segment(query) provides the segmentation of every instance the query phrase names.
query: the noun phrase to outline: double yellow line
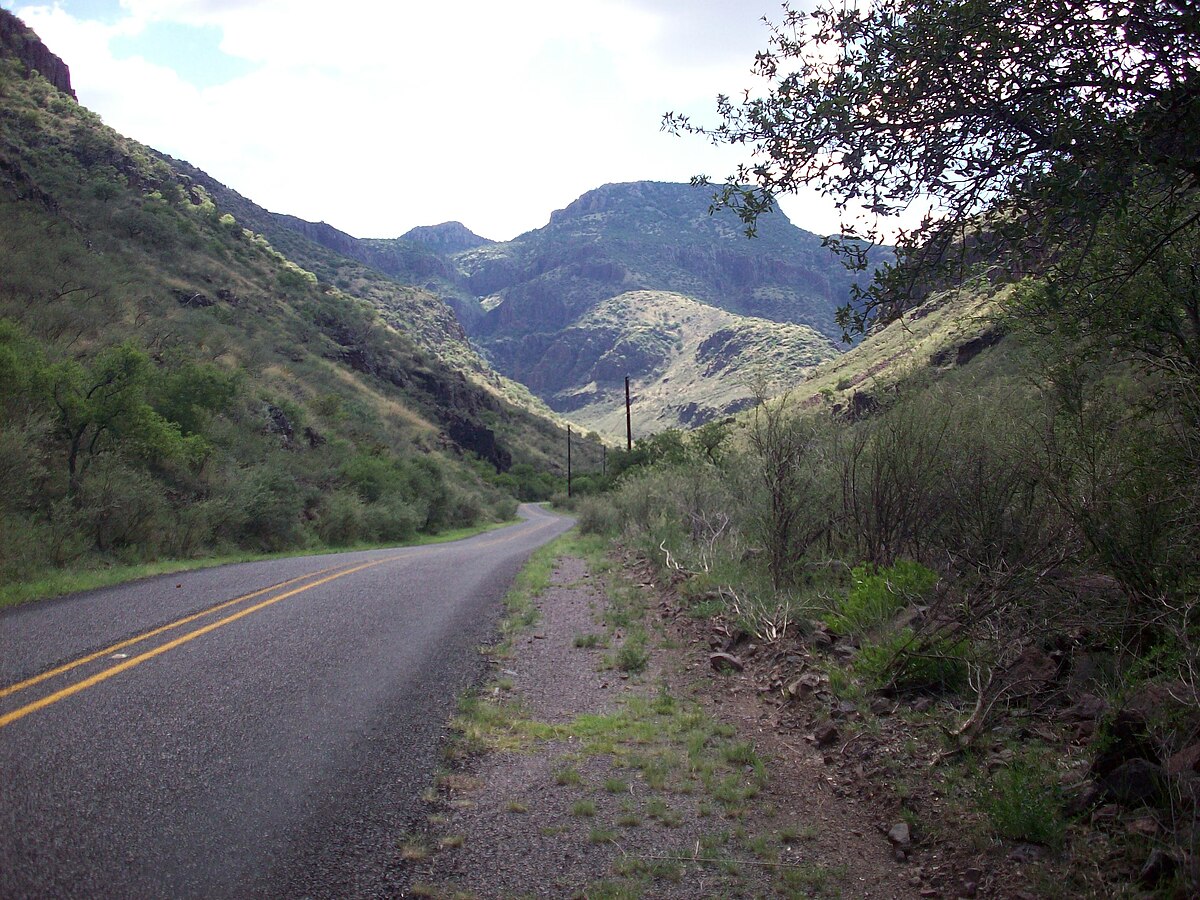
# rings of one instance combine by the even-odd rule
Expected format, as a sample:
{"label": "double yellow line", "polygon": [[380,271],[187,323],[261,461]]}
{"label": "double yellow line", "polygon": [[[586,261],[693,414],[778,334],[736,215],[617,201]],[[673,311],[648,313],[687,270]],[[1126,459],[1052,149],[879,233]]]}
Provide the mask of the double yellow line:
{"label": "double yellow line", "polygon": [[13,695],[99,659],[251,600],[296,585],[300,585],[178,636],[166,642],[9,712],[0,714],[0,729],[36,711],[47,707],[199,637],[288,598],[346,576],[395,560],[398,556],[389,557],[357,565],[329,567],[272,585],[216,604],[203,610],[111,645],[19,682],[0,688],[0,699]]}

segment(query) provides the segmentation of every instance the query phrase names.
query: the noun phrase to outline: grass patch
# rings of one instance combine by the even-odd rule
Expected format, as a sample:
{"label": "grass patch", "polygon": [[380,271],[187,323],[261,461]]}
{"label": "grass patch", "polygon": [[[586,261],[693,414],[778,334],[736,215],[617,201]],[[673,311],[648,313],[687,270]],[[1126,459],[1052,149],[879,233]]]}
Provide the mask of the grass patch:
{"label": "grass patch", "polygon": [[576,634],[573,640],[573,646],[577,648],[595,648],[601,645],[602,639],[600,635],[592,633],[593,634]]}
{"label": "grass patch", "polygon": [[580,817],[595,817],[597,810],[596,804],[592,800],[583,799],[575,802],[572,807],[571,814]]}
{"label": "grass patch", "polygon": [[1049,767],[1030,757],[1016,759],[1010,767],[998,771],[989,780],[979,794],[979,805],[997,833],[1006,838],[1038,844],[1057,850],[1064,845],[1066,826],[1059,791],[1053,772]]}
{"label": "grass patch", "polygon": [[163,575],[194,571],[240,563],[310,556],[319,556],[366,550],[442,543],[465,539],[481,533],[508,526],[514,522],[491,523],[448,531],[437,535],[420,535],[407,542],[356,545],[352,547],[295,550],[276,553],[239,553],[198,559],[164,560],[134,565],[121,565],[104,568],[50,571],[32,579],[0,585],[0,608],[123,584]]}
{"label": "grass patch", "polygon": [[578,770],[573,767],[566,767],[556,772],[554,776],[556,784],[562,786],[576,786],[581,783],[582,778]]}

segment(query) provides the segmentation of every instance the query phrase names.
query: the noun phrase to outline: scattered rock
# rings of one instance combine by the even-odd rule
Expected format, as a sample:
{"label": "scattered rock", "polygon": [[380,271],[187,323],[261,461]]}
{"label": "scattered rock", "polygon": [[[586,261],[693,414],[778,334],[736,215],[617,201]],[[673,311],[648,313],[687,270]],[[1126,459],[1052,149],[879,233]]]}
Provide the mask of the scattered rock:
{"label": "scattered rock", "polygon": [[926,696],[922,696],[915,701],[913,705],[913,710],[918,713],[926,713],[934,706],[934,702],[932,698]]}
{"label": "scattered rock", "polygon": [[1027,864],[1035,862],[1041,859],[1044,854],[1042,848],[1036,845],[1026,843],[1022,843],[1009,853],[1009,858],[1014,861],[1020,864]]}
{"label": "scattered rock", "polygon": [[817,729],[814,733],[814,739],[818,747],[825,747],[834,743],[839,740],[840,734],[839,729],[831,723],[829,723]]}
{"label": "scattered rock", "polygon": [[870,706],[871,713],[877,716],[887,716],[892,714],[895,708],[893,702],[885,698],[879,697],[871,701]]}
{"label": "scattered rock", "polygon": [[1173,755],[1167,762],[1166,771],[1171,775],[1179,775],[1185,772],[1191,772],[1200,773],[1200,743],[1197,743]]}
{"label": "scattered rock", "polygon": [[1161,767],[1147,759],[1136,758],[1122,764],[1100,780],[1101,784],[1110,798],[1126,806],[1139,806],[1145,804],[1157,805],[1162,800],[1165,784],[1164,774]]}
{"label": "scattered rock", "polygon": [[1104,699],[1093,694],[1083,694],[1078,699],[1076,703],[1063,712],[1063,719],[1070,721],[1096,721],[1107,712],[1109,705]]}
{"label": "scattered rock", "polygon": [[1147,887],[1153,887],[1174,875],[1179,866],[1179,861],[1172,855],[1158,848],[1151,851],[1138,876],[1139,883]]}
{"label": "scattered rock", "polygon": [[909,825],[905,822],[901,822],[892,826],[887,835],[888,839],[895,847],[906,850],[911,846],[911,833]]}
{"label": "scattered rock", "polygon": [[731,669],[737,672],[743,672],[745,667],[744,663],[738,656],[725,652],[716,652],[710,654],[709,658],[710,664],[714,670]]}

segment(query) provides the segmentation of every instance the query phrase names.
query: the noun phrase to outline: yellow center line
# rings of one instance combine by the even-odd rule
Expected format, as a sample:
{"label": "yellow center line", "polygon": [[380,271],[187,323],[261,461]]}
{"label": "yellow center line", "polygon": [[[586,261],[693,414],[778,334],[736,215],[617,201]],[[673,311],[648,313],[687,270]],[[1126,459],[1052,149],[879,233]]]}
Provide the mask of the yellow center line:
{"label": "yellow center line", "polygon": [[0,698],[8,696],[119,650],[135,645],[155,636],[182,626],[236,604],[337,569],[340,566],[331,566],[271,585],[226,601],[220,602],[203,610],[119,642],[32,677],[0,689]]}
{"label": "yellow center line", "polygon": [[64,688],[43,698],[0,716],[0,729],[38,710],[43,709],[153,658],[185,644],[199,637],[285,599],[345,576],[401,558],[394,556],[367,563],[329,575],[317,581],[291,590],[242,610],[183,635]]}

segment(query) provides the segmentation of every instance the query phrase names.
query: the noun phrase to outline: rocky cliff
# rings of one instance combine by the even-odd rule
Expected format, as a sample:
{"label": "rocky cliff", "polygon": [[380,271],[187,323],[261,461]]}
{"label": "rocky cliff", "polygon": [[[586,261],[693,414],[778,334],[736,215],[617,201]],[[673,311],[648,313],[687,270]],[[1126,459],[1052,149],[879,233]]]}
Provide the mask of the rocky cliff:
{"label": "rocky cliff", "polygon": [[53,87],[75,99],[76,96],[71,84],[69,67],[62,59],[50,51],[33,32],[18,17],[7,11],[0,8],[0,41],[12,57],[20,61],[28,72],[37,70]]}

